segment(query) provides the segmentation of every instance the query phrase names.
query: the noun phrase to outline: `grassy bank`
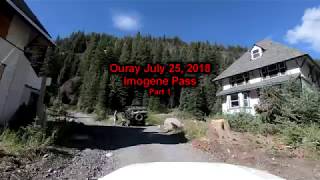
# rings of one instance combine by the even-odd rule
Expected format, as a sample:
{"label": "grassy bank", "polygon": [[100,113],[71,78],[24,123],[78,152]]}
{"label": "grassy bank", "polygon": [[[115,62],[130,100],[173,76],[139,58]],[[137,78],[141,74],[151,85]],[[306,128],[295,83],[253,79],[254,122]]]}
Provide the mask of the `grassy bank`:
{"label": "grassy bank", "polygon": [[254,134],[269,135],[274,135],[279,137],[284,143],[292,148],[303,148],[309,151],[316,152],[314,153],[320,154],[320,126],[317,124],[299,124],[292,122],[286,122],[275,124],[271,123],[263,122],[259,116],[253,116],[246,114],[240,114],[236,115],[223,116],[228,120],[232,129],[232,130],[240,132],[249,132]]}
{"label": "grassy bank", "polygon": [[19,155],[29,150],[35,150],[43,148],[49,145],[53,142],[54,137],[54,133],[48,136],[45,130],[44,130],[39,127],[33,125],[29,125],[29,126],[21,128],[17,130],[13,130],[7,129],[2,130],[0,137],[0,149],[6,153],[10,154]]}

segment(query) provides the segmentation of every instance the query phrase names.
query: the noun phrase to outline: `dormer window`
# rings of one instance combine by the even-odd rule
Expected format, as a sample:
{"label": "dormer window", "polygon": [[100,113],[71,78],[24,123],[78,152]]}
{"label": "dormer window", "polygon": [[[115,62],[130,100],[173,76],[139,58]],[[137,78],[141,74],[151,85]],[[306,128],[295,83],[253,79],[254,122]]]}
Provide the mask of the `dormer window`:
{"label": "dormer window", "polygon": [[262,55],[262,49],[260,47],[256,46],[254,46],[251,51],[251,60],[254,60],[260,58]]}
{"label": "dormer window", "polygon": [[252,52],[252,56],[254,59],[260,57],[260,55],[259,50],[255,50]]}

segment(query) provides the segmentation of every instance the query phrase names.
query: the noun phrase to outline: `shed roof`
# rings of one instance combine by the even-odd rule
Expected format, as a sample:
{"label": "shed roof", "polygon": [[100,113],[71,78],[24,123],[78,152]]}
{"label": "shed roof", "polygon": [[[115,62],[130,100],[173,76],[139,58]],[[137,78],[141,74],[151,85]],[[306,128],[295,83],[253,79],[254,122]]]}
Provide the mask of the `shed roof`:
{"label": "shed roof", "polygon": [[297,57],[302,56],[307,54],[296,49],[288,47],[279,43],[271,41],[266,39],[258,42],[254,45],[261,47],[263,49],[263,53],[261,57],[252,61],[251,58],[250,50],[246,52],[237,60],[217,77],[213,80],[215,81],[228,77],[238,74],[246,72],[276,63],[281,62]]}

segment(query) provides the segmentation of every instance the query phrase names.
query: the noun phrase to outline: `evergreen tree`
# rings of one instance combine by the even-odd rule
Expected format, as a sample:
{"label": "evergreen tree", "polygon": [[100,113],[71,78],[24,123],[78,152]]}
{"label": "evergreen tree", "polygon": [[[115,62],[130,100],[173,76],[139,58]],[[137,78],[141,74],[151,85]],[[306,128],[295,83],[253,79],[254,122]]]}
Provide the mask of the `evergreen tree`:
{"label": "evergreen tree", "polygon": [[131,58],[131,39],[128,38],[126,39],[125,40],[121,53],[119,61],[120,64],[130,64],[131,60],[130,62]]}
{"label": "evergreen tree", "polygon": [[155,112],[161,112],[162,108],[161,110],[160,97],[152,96],[149,98],[148,105],[148,109]]}
{"label": "evergreen tree", "polygon": [[117,75],[112,75],[110,79],[109,89],[110,89],[109,95],[108,98],[108,103],[110,106],[111,104],[110,109],[115,110],[121,110],[127,105],[127,101],[128,93],[126,88],[122,86],[121,77]]}
{"label": "evergreen tree", "polygon": [[[129,37],[119,38],[109,35],[101,33],[94,33],[86,34],[82,32],[76,32],[65,38],[58,37],[56,41],[58,47],[54,50],[49,48],[42,70],[53,79],[53,86],[48,88],[50,92],[50,96],[58,96],[57,89],[65,82],[75,76],[79,76],[81,80],[81,85],[80,92],[75,92],[79,97],[78,105],[82,109],[90,112],[94,110],[105,113],[110,110],[121,110],[127,105],[138,104],[142,104],[155,111],[160,111],[166,108],[174,108],[178,106],[180,110],[188,112],[200,117],[207,114],[220,112],[221,106],[221,99],[217,98],[215,95],[219,87],[211,82],[216,76],[238,58],[247,49],[237,46],[225,46],[206,42],[198,42],[186,43],[182,41],[177,37],[171,38],[164,37],[155,38],[149,35],[143,37],[140,32],[134,37]],[[186,63],[190,62],[197,63],[212,63],[212,74],[204,76],[198,74],[197,77],[203,77],[202,85],[195,88],[190,88],[172,87],[171,92],[171,96],[153,97],[148,97],[146,90],[132,87],[123,87],[120,76],[109,74],[107,70],[108,66],[111,62],[117,62],[121,64],[130,64],[143,65],[147,63],[160,63],[177,62]]]}

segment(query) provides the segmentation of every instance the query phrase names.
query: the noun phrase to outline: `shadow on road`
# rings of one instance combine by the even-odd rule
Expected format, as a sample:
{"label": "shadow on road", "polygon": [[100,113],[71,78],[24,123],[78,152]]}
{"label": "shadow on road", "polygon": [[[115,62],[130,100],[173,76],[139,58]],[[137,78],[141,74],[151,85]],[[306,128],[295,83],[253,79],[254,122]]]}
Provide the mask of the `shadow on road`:
{"label": "shadow on road", "polygon": [[183,133],[176,134],[170,135],[162,134],[155,132],[144,132],[145,127],[129,127],[107,126],[91,126],[76,122],[48,122],[48,127],[52,129],[56,128],[60,129],[58,133],[58,137],[55,144],[61,146],[80,149],[91,148],[107,150],[113,150],[130,146],[133,146],[141,144],[176,144],[188,142]]}

